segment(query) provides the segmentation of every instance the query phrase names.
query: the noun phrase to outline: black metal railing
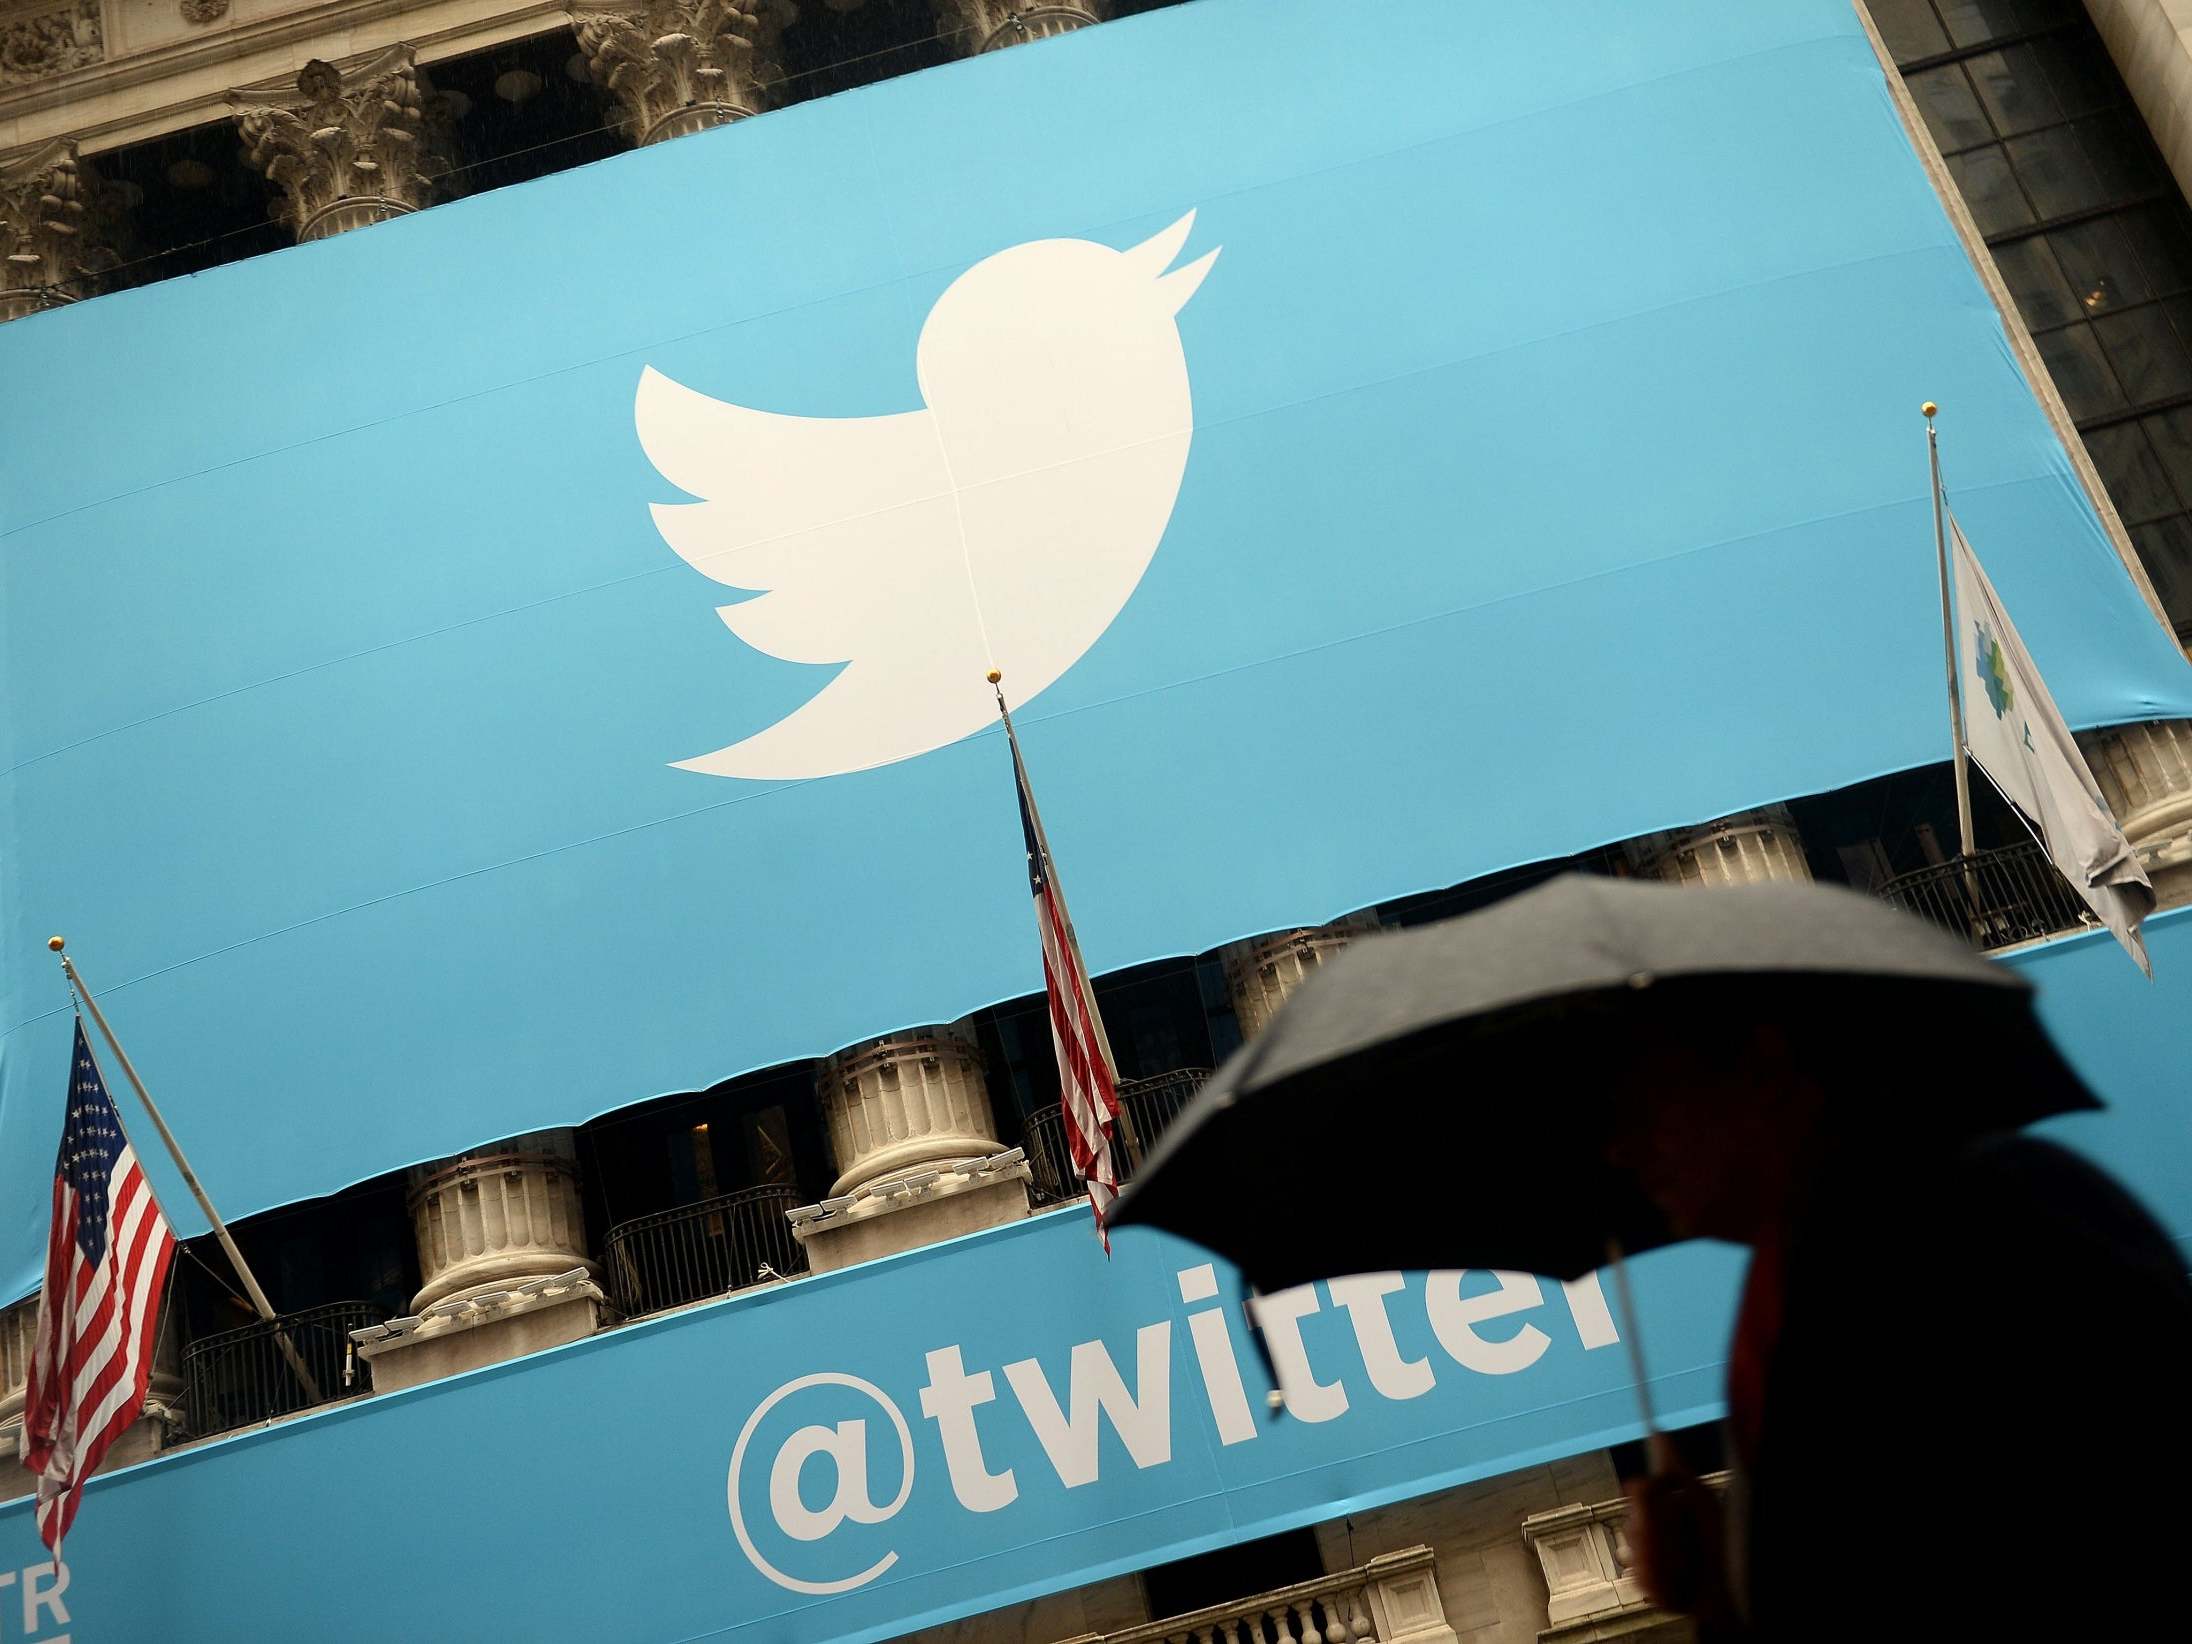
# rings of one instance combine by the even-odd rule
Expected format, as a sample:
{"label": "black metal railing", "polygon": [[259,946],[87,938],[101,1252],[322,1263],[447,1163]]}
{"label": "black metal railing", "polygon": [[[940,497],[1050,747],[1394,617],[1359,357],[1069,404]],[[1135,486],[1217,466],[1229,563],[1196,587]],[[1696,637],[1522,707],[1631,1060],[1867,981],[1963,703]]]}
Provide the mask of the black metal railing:
{"label": "black metal railing", "polygon": [[619,1306],[629,1318],[728,1293],[774,1277],[787,1277],[806,1270],[806,1253],[792,1234],[786,1213],[800,1204],[798,1190],[785,1184],[743,1190],[627,1221],[612,1228],[606,1240],[607,1272]]}
{"label": "black metal railing", "polygon": [[2086,905],[2036,842],[2028,841],[2001,849],[1982,851],[1897,877],[1880,885],[1878,894],[1892,904],[1965,938],[1981,949],[1994,949],[2075,929],[2091,920]]}
{"label": "black metal railing", "polygon": [[184,1350],[185,1403],[192,1436],[203,1437],[371,1392],[369,1364],[356,1354],[349,1332],[386,1321],[392,1315],[387,1308],[365,1301],[342,1301],[291,1313],[197,1340]]}
{"label": "black metal railing", "polygon": [[[1182,1068],[1144,1079],[1123,1081],[1117,1086],[1122,1116],[1115,1139],[1115,1158],[1122,1182],[1132,1176],[1166,1127],[1175,1119],[1210,1076],[1210,1068]],[[1032,1196],[1038,1205],[1061,1203],[1079,1197],[1085,1190],[1073,1166],[1062,1105],[1055,1104],[1028,1116],[1024,1145],[1032,1175]]]}

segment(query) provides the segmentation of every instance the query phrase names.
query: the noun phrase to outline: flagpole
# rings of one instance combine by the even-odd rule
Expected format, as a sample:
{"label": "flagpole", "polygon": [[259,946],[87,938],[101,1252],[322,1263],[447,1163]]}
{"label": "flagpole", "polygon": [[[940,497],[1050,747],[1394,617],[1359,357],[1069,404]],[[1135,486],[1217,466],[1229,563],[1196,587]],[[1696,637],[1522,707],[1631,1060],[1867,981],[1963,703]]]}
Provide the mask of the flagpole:
{"label": "flagpole", "polygon": [[1945,523],[1945,510],[1935,425],[1937,405],[1929,399],[1921,408],[1926,421],[1946,671],[1952,726],[1952,743],[1959,828],[1960,855],[1968,865],[1975,851],[1965,727],[1958,668]]}
{"label": "flagpole", "polygon": [[[84,1005],[116,1059],[239,1278],[262,1321],[272,1323],[278,1316],[188,1161],[92,993],[64,949],[64,938],[56,936],[49,939],[48,948],[60,955],[60,963],[71,988]],[[277,1330],[275,1340],[315,1404],[321,1400],[321,1391],[284,1331]]]}

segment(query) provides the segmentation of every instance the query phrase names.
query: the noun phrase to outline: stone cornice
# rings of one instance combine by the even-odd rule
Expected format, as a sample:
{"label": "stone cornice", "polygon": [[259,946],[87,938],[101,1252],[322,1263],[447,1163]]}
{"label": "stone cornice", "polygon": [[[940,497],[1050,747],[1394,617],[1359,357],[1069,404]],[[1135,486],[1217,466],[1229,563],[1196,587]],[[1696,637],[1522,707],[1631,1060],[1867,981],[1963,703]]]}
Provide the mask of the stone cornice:
{"label": "stone cornice", "polygon": [[[247,84],[277,82],[303,56],[353,57],[377,53],[378,42],[345,49],[353,34],[377,22],[390,24],[389,43],[399,37],[413,46],[421,64],[569,26],[564,5],[557,0],[501,0],[470,10],[458,5],[421,5],[418,0],[335,0],[218,31],[0,91],[0,153],[5,153],[4,124],[49,111],[74,110],[79,117],[20,146],[33,148],[54,137],[73,136],[87,154],[193,125],[226,120],[230,112],[224,95],[238,84],[204,72],[265,57],[273,67],[252,66]],[[163,81],[176,81],[178,96],[171,104],[144,98],[113,100],[111,113],[99,107],[117,93]],[[329,51],[281,54],[281,48],[322,41]]]}

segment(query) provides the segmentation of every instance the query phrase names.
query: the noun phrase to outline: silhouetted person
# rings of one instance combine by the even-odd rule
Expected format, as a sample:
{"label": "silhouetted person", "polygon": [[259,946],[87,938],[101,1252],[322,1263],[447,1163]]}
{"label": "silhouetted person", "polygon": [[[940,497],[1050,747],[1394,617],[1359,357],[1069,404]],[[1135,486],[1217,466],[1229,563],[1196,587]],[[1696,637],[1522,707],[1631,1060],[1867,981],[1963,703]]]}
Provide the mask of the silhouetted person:
{"label": "silhouetted person", "polygon": [[[2149,1558],[2181,1535],[2181,1495],[2192,1482],[2192,1291],[2183,1250],[2107,1175],[2063,1147],[2025,1134],[1957,1134],[1925,1121],[1942,1104],[1923,1078],[1899,1088],[1896,1045],[1795,1046],[1776,1029],[1734,1039],[1703,1021],[1651,1052],[1644,1083],[1659,1099],[1622,1104],[1608,1157],[1643,1187],[1680,1234],[1744,1244],[1753,1253],[1729,1360],[1727,1447],[1735,1477],[1725,1502],[1678,1473],[1632,1486],[1632,1542],[1654,1601],[1699,1617],[1705,1639],[2100,1637],[2146,1610]],[[1833,1107],[1824,1088],[1849,1089],[1848,1056],[1870,1057],[1878,1098]]]}

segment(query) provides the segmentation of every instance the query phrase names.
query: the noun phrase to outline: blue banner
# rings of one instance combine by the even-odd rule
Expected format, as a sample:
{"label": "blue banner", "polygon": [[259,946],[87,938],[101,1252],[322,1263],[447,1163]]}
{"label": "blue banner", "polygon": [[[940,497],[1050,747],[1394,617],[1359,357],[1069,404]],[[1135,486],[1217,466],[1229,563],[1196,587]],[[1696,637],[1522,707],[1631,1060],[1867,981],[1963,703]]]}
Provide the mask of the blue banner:
{"label": "blue banner", "polygon": [[[1594,1280],[1570,1287],[1490,1273],[1372,1274],[1263,1299],[1261,1325],[1290,1392],[1290,1414],[1270,1417],[1232,1273],[1171,1237],[1128,1228],[1105,1261],[1082,1210],[1069,1210],[654,1320],[510,1363],[206,1444],[93,1482],[71,1536],[64,1616],[40,1623],[86,1644],[122,1639],[537,1637],[641,1644],[711,1638],[799,1644],[884,1638],[1223,1544],[1636,1437],[1638,1405],[1612,1311]],[[2158,982],[2148,988],[2104,935],[2073,938],[2022,956],[2066,1049],[2112,1105],[2048,1127],[2116,1170],[2192,1249],[2192,1128],[2184,1124],[2182,1026],[2192,1013],[2192,916],[2166,915],[2151,927]],[[1713,1418],[1740,1257],[1725,1248],[1693,1244],[1633,1263],[1655,1406],[1671,1426]],[[0,1580],[49,1585],[27,1500],[0,1509]],[[1282,1214],[1310,1188],[1244,1204],[1243,1214]],[[1434,1190],[1466,1195],[1473,1165],[1457,1160]],[[1383,1190],[1433,1190],[1404,1169]],[[2004,1319],[2004,1351],[2016,1351],[2021,1323]]]}
{"label": "blue banner", "polygon": [[1103,971],[1942,757],[1944,720],[1920,400],[1939,399],[1953,500],[2066,713],[2077,724],[2192,713],[2185,663],[2137,599],[1910,147],[1848,0],[1572,0],[1518,9],[1400,0],[1332,51],[1329,9],[1300,0],[1205,0],[810,103],[375,227],[0,327],[0,381],[37,385],[39,408],[0,448],[0,898],[0,1297],[34,1283],[69,1021],[43,938],[64,930],[224,1210],[237,1216],[494,1138],[582,1118],[1039,989],[1007,765],[981,675],[1001,666],[1093,969]]}

